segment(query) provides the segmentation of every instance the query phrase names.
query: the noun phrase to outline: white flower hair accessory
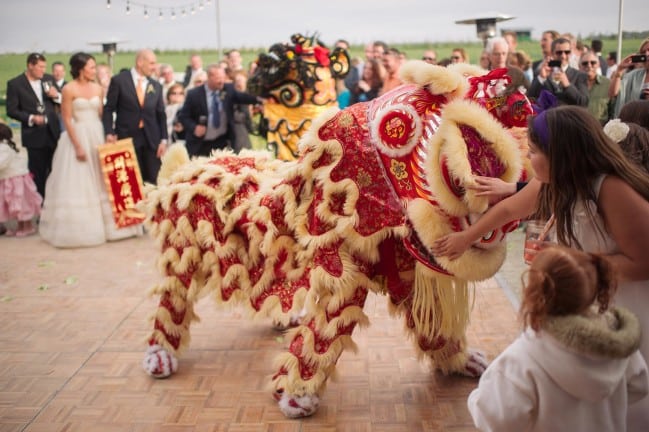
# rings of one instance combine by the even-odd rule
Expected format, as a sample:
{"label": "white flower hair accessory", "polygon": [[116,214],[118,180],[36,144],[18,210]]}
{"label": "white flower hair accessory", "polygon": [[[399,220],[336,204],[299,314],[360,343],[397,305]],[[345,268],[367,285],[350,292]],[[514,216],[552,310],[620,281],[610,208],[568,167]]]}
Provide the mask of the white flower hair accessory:
{"label": "white flower hair accessory", "polygon": [[630,129],[628,125],[619,119],[610,120],[604,127],[603,130],[606,135],[614,141],[618,143],[625,139],[628,134]]}

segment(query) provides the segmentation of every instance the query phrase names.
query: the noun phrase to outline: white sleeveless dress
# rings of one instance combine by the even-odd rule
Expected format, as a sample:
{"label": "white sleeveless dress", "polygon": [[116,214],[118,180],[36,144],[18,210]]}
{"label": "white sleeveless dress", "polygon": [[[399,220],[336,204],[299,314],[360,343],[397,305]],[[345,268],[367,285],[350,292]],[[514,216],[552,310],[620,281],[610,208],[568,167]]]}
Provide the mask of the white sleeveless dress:
{"label": "white sleeveless dress", "polygon": [[[575,207],[575,216],[573,224],[574,233],[584,251],[594,253],[612,254],[620,251],[617,244],[608,234],[603,221],[597,212],[596,206],[593,202],[588,203],[595,218],[591,220],[585,210],[584,202],[580,202]],[[620,283],[614,298],[615,304],[625,307],[633,312],[638,318],[642,331],[640,351],[645,360],[649,365],[649,280]],[[627,432],[649,432],[649,396],[629,406]],[[596,198],[599,196],[600,189],[605,176],[601,175],[595,182],[593,186]]]}
{"label": "white sleeveless dress", "polygon": [[53,158],[52,169],[46,184],[46,195],[39,225],[39,232],[42,238],[54,246],[64,248],[81,247],[98,245],[110,240],[116,240],[134,236],[141,230],[139,226],[118,229],[113,219],[112,211],[102,174],[98,155],[97,146],[105,142],[104,130],[99,115],[99,110],[102,102],[100,97],[96,96],[90,99],[77,98],[72,101],[73,125],[78,141],[85,149],[87,156],[86,161],[81,162],[76,159],[76,151],[66,131],[62,133]]}

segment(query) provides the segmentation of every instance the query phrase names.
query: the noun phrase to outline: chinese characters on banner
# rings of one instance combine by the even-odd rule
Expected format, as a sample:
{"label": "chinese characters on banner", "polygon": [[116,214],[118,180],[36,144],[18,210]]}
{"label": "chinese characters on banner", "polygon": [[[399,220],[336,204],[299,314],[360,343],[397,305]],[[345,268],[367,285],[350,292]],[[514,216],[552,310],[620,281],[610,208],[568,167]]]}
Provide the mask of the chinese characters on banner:
{"label": "chinese characters on banner", "polygon": [[119,140],[114,144],[105,144],[98,147],[99,156],[104,179],[111,204],[114,218],[117,227],[121,228],[141,223],[146,216],[136,209],[136,205],[142,198],[142,179],[131,138]]}

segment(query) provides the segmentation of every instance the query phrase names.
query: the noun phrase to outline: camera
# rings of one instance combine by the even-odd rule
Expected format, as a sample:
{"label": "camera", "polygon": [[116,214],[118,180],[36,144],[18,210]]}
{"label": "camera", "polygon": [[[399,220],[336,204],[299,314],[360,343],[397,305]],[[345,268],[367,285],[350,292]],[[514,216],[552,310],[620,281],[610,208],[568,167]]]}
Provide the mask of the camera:
{"label": "camera", "polygon": [[560,68],[561,66],[561,61],[559,60],[551,60],[548,62],[548,66],[552,68]]}
{"label": "camera", "polygon": [[631,62],[634,63],[642,63],[646,62],[647,58],[648,57],[644,54],[640,55],[632,55],[631,58]]}

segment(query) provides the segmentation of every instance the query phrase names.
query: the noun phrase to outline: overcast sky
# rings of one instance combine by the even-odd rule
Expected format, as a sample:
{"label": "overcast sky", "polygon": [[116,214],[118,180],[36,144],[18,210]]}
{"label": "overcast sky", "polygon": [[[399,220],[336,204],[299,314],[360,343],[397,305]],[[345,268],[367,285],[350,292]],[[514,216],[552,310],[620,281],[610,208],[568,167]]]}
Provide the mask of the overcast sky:
{"label": "overcast sky", "polygon": [[[455,25],[455,21],[482,15],[493,11],[517,17],[510,21],[500,23],[498,28],[529,28],[536,39],[544,29],[554,29],[585,37],[594,32],[617,33],[619,2],[614,0],[591,0],[587,2],[563,0],[494,0],[487,2],[475,0],[219,0],[221,48],[244,47],[265,48],[275,42],[287,40],[291,34],[298,32],[310,34],[317,32],[325,43],[331,44],[338,38],[345,38],[353,44],[361,44],[379,38],[389,43],[406,42],[477,41],[475,25]],[[145,0],[130,2],[131,15],[125,15],[127,0],[111,0],[111,9],[106,9],[106,0],[3,0],[3,8],[0,18],[0,53],[39,51],[47,53],[82,50],[99,51],[88,42],[127,41],[117,45],[119,50],[134,50],[146,47],[157,49],[185,49],[218,48],[216,0],[194,15],[189,14],[192,5],[198,6],[201,0]],[[649,8],[647,0],[624,0],[624,29],[632,32],[649,29]],[[143,19],[143,4],[149,5],[149,19]],[[186,5],[187,17],[181,18],[182,5]],[[176,20],[171,20],[172,5],[177,16]],[[161,7],[165,19],[157,19]]]}

